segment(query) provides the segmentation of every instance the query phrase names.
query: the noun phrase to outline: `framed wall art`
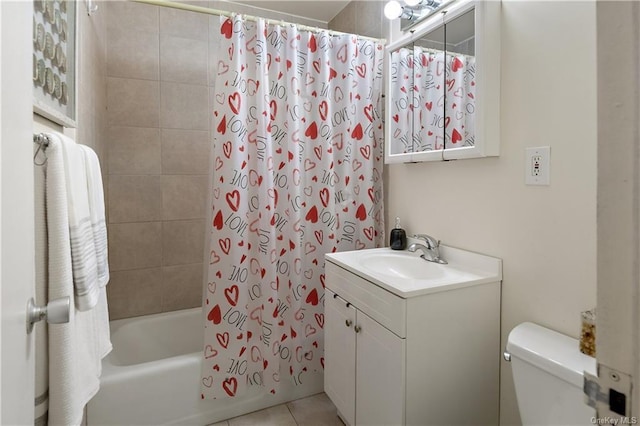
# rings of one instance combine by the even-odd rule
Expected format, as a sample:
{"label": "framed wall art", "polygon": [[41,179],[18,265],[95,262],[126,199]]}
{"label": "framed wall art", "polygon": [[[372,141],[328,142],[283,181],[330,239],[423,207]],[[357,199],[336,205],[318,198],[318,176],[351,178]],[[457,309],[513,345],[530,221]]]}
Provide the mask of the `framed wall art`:
{"label": "framed wall art", "polygon": [[77,49],[76,38],[76,28],[77,18],[76,2],[72,0],[34,0],[33,29],[33,68],[34,112],[66,127],[76,127],[76,53]]}

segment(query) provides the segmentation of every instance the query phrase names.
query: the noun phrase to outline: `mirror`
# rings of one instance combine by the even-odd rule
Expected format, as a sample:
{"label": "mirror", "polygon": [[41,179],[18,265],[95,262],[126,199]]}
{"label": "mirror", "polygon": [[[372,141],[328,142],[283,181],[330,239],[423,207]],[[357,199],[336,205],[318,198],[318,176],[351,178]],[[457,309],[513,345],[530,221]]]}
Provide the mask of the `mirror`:
{"label": "mirror", "polygon": [[389,146],[390,151],[392,155],[405,154],[414,152],[413,141],[413,99],[414,95],[413,68],[413,49],[409,47],[402,47],[391,53],[391,60],[389,70],[392,90],[389,94],[391,100],[392,120],[388,125],[392,128],[391,133],[396,143]]}
{"label": "mirror", "polygon": [[445,149],[453,149],[461,147],[471,147],[475,145],[475,113],[476,107],[475,72],[476,68],[475,47],[475,33],[474,10],[470,10],[446,24],[446,71],[445,84],[446,88],[445,117]]}
{"label": "mirror", "polygon": [[440,26],[414,42],[413,47],[416,65],[414,69],[415,88],[414,99],[414,120],[413,132],[415,140],[415,151],[420,152],[438,150],[443,150],[445,139],[444,135],[446,87],[445,83],[446,73],[445,26]]}
{"label": "mirror", "polygon": [[443,13],[428,19],[411,33],[387,47],[388,72],[386,104],[386,142],[385,159],[386,163],[448,160],[455,159],[497,156],[499,145],[499,95],[500,73],[499,2],[458,1],[450,4]]}

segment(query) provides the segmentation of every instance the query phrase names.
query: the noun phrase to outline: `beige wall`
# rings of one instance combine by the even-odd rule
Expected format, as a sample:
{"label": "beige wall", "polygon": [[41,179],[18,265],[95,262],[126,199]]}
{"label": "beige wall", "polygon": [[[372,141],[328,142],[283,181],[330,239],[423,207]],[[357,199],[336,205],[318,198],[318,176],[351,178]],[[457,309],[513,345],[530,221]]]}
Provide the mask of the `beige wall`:
{"label": "beige wall", "polygon": [[[438,238],[447,244],[503,258],[502,323],[502,348],[511,329],[522,321],[532,321],[574,337],[579,335],[579,312],[596,305],[596,170],[597,166],[595,4],[591,2],[554,2],[551,8],[548,2],[504,1],[502,5],[501,157],[447,162],[391,165],[386,168],[386,201],[389,219],[399,215],[408,233],[425,232]],[[551,145],[551,185],[547,187],[524,186],[525,147]],[[501,425],[520,424],[509,364],[502,361],[501,388]]]}
{"label": "beige wall", "polygon": [[[202,295],[203,249],[204,239],[210,142],[210,122],[217,51],[213,36],[220,18],[208,15],[128,2],[110,2],[106,5],[107,33],[108,171],[108,225],[111,280],[107,288],[111,320],[200,306]],[[294,17],[220,1],[195,1],[195,5],[235,11],[292,22]],[[306,24],[317,25],[316,21],[301,21]]]}

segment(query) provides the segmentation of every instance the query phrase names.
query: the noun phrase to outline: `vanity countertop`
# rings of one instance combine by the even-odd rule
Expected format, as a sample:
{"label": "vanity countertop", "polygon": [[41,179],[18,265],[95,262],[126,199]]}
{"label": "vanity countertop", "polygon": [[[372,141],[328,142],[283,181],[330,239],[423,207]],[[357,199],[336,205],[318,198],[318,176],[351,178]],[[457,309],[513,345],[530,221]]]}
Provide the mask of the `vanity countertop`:
{"label": "vanity countertop", "polygon": [[333,253],[325,255],[326,260],[402,298],[408,298],[433,293],[500,281],[502,277],[502,263],[501,259],[447,246],[441,245],[440,250],[443,259],[447,260],[448,264],[443,265],[421,259],[419,254],[385,248],[361,250]]}

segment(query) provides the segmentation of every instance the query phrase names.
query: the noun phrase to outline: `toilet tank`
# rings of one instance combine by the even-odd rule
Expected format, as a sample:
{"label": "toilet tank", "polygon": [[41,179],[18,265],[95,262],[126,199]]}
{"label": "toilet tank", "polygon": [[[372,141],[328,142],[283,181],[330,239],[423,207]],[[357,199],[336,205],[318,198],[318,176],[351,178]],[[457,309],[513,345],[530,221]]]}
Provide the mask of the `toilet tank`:
{"label": "toilet tank", "polygon": [[583,371],[596,375],[596,360],[580,352],[577,340],[538,325],[526,322],[519,325],[512,330],[508,337],[507,350],[511,355],[511,362],[518,405],[523,426],[534,425],[587,425],[592,423],[592,419],[595,415],[595,410],[584,403],[583,392]]}

